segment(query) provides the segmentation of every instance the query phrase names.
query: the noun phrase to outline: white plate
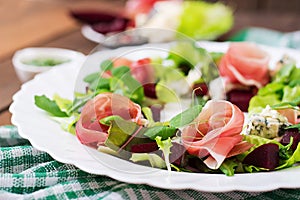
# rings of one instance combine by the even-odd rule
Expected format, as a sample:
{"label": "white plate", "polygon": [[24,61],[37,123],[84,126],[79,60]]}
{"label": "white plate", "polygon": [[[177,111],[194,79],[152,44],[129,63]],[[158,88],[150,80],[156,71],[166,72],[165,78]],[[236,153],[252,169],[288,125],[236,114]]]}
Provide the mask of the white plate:
{"label": "white plate", "polygon": [[[48,115],[34,105],[34,96],[45,94],[50,97],[55,93],[67,98],[72,98],[76,79],[80,80],[84,75],[77,76],[80,69],[70,66],[62,68],[57,68],[36,76],[33,80],[26,83],[22,86],[21,90],[14,95],[13,99],[13,103],[10,108],[12,115],[12,122],[17,126],[21,136],[28,139],[34,147],[48,153],[55,159],[64,163],[70,163],[87,172],[101,175],[105,175],[120,181],[137,184],[146,184],[160,188],[171,189],[191,189],[210,192],[223,192],[235,190],[248,191],[266,191],[281,188],[293,188],[300,187],[300,168],[289,169],[273,172],[246,174],[237,174],[232,177],[228,177],[222,174],[205,174],[195,173],[173,172],[169,173],[165,170],[155,169],[131,163],[103,153],[98,152],[79,143],[75,136],[63,131],[57,123],[50,119]],[[167,46],[161,45],[146,45],[138,47],[126,47],[112,51],[107,51],[99,53],[89,59],[90,72],[91,71],[96,70],[99,65],[98,59],[103,59],[113,55],[119,55],[123,53],[133,52],[136,57],[141,57],[156,54],[153,49],[160,50],[156,53],[162,54]],[[272,55],[272,60],[271,65],[274,65],[275,61],[279,60],[283,54],[287,54],[298,60],[297,61],[299,65],[300,61],[300,52],[289,49],[278,49],[261,46]],[[228,44],[224,43],[203,42],[201,45],[211,51],[226,51]],[[88,74],[89,70],[84,70]]]}
{"label": "white plate", "polygon": [[106,36],[98,32],[94,31],[90,25],[83,25],[81,29],[81,32],[83,36],[87,39],[96,43],[102,43],[106,38]]}

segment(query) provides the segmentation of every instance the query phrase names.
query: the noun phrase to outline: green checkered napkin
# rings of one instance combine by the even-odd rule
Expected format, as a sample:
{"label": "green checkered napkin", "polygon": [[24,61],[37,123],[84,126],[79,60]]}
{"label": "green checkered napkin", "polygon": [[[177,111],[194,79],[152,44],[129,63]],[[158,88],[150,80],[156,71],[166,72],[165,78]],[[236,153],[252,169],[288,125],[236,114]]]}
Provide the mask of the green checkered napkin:
{"label": "green checkered napkin", "polygon": [[263,193],[234,192],[218,193],[199,192],[192,190],[167,190],[156,188],[146,185],[139,185],[123,183],[104,176],[100,176],[87,173],[69,164],[65,164],[55,161],[46,153],[38,150],[31,146],[27,140],[21,138],[18,134],[16,127],[12,126],[0,126],[0,200],[13,199],[114,199],[161,199],[165,200],[170,199],[259,199],[300,199],[300,190],[286,189],[281,189]]}

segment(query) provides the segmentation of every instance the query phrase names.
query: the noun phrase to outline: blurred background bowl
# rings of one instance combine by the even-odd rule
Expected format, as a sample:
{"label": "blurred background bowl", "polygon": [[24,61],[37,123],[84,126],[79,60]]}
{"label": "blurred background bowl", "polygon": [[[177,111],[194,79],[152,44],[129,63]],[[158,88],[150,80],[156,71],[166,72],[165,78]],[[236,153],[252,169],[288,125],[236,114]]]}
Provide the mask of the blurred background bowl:
{"label": "blurred background bowl", "polygon": [[60,67],[68,65],[80,65],[83,61],[85,57],[82,53],[75,51],[66,49],[58,48],[51,48],[33,47],[31,48],[27,48],[16,51],[12,59],[13,65],[16,73],[19,79],[23,83],[33,78],[36,74],[44,72],[49,70],[55,67]]}

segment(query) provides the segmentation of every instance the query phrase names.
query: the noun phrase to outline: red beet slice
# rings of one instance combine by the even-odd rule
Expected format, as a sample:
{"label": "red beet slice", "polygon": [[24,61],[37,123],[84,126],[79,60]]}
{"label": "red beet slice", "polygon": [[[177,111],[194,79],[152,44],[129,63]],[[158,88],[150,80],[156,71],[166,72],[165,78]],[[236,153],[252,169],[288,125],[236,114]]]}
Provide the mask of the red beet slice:
{"label": "red beet slice", "polygon": [[171,150],[172,153],[170,155],[169,160],[170,158],[170,163],[176,164],[177,166],[181,166],[182,161],[183,161],[186,150],[186,149],[183,145],[176,142],[172,142],[173,145],[170,150]]}
{"label": "red beet slice", "polygon": [[148,153],[153,152],[157,150],[158,150],[158,146],[157,146],[156,142],[149,142],[151,143],[136,144],[131,146],[131,152],[136,153]]}
{"label": "red beet slice", "polygon": [[258,147],[248,154],[243,161],[244,164],[252,165],[258,167],[265,168],[271,170],[275,169],[279,164],[279,146],[276,144],[268,143],[270,144],[265,144]]}
{"label": "red beet slice", "polygon": [[293,143],[291,147],[292,150],[295,151],[297,147],[299,142],[300,142],[300,134],[298,129],[297,128],[293,128],[291,129],[287,129],[284,134],[280,142],[282,143],[280,144],[286,145],[290,143],[290,138],[293,137]]}
{"label": "red beet slice", "polygon": [[153,105],[149,108],[151,108],[153,120],[156,122],[160,121],[161,116],[160,112],[161,114],[162,106],[160,105]]}
{"label": "red beet slice", "polygon": [[195,95],[198,96],[203,96],[207,94],[208,92],[208,85],[207,87],[206,83],[198,83],[194,85],[193,88],[195,92]]}
{"label": "red beet slice", "polygon": [[155,89],[156,85],[155,83],[148,83],[143,85],[144,91],[145,96],[156,99],[157,98],[156,91]]}
{"label": "red beet slice", "polygon": [[239,107],[240,110],[244,112],[247,112],[249,106],[249,102],[250,100],[254,95],[252,91],[251,90],[247,90],[236,89],[229,91],[227,94],[227,100]]}
{"label": "red beet slice", "polygon": [[74,10],[72,11],[71,12],[71,16],[80,21],[84,23],[91,24],[93,24],[101,22],[110,22],[116,19],[118,16],[113,14],[109,14],[104,12],[92,10]]}
{"label": "red beet slice", "polygon": [[105,34],[113,32],[119,32],[124,31],[127,27],[128,19],[122,18],[117,18],[109,22],[103,22],[97,23],[92,25],[92,29],[100,33]]}

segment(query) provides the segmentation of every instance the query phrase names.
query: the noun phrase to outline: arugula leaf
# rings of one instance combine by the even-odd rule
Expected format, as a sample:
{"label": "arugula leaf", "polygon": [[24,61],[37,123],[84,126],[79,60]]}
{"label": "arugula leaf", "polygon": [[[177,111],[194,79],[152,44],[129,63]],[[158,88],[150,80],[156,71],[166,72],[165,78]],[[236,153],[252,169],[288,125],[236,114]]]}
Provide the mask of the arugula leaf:
{"label": "arugula leaf", "polygon": [[104,60],[100,65],[100,69],[103,71],[107,71],[112,69],[113,67],[113,62],[110,60]]}
{"label": "arugula leaf", "polygon": [[132,145],[152,142],[154,142],[147,137],[144,136],[144,134],[145,128],[142,127],[133,122],[124,120],[120,117],[120,118],[116,117],[115,119],[111,121],[111,123],[110,127],[108,131],[108,136],[105,142],[105,146],[109,147],[115,151],[120,152],[124,150],[130,152],[131,150]]}
{"label": "arugula leaf", "polygon": [[125,66],[119,66],[121,67],[113,68],[111,71],[113,76],[119,79],[120,79],[125,75],[128,73],[130,74],[130,70],[129,67]]}
{"label": "arugula leaf", "polygon": [[34,98],[35,102],[35,105],[40,108],[46,111],[54,116],[59,117],[66,117],[68,116],[67,113],[62,111],[59,107],[56,102],[50,99],[44,95],[40,96],[36,95]]}
{"label": "arugula leaf", "polygon": [[[115,93],[121,94],[128,97],[129,98],[133,101],[140,104],[143,101],[144,97],[144,90],[142,86],[137,80],[132,77],[130,73],[127,73],[123,74],[124,71],[121,70],[121,71],[115,71],[116,75],[121,77],[114,77],[110,78],[110,89]],[[127,67],[121,68],[123,67],[119,67],[122,69],[127,69]],[[115,68],[118,69],[120,69],[119,68]]]}
{"label": "arugula leaf", "polygon": [[76,112],[86,104],[88,100],[89,101],[92,97],[94,97],[95,94],[88,94],[86,95],[80,96],[78,95],[76,96],[73,102],[73,105],[69,108],[68,113]]}
{"label": "arugula leaf", "polygon": [[93,73],[86,76],[83,80],[85,82],[91,84],[96,80],[100,78],[100,76],[98,72],[94,73]]}
{"label": "arugula leaf", "polygon": [[200,105],[196,105],[192,107],[177,115],[170,120],[170,126],[178,128],[182,127],[189,124],[190,123],[198,116],[202,109],[202,106]]}
{"label": "arugula leaf", "polygon": [[167,140],[161,140],[163,139],[159,136],[158,135],[155,139],[158,146],[161,151],[163,152],[165,163],[169,172],[171,171],[170,160],[169,161],[169,156],[171,152],[171,150],[170,150],[173,145],[171,141],[171,140],[170,136]]}
{"label": "arugula leaf", "polygon": [[298,128],[300,131],[300,123],[286,127],[285,128],[285,129],[289,129]]}
{"label": "arugula leaf", "polygon": [[164,140],[170,137],[174,136],[177,131],[177,128],[164,126],[156,126],[146,129],[145,133],[143,134],[153,140],[155,140],[156,137],[159,136]]}
{"label": "arugula leaf", "polygon": [[130,160],[134,162],[143,161],[147,161],[147,159],[150,163],[151,167],[159,168],[164,169],[162,168],[166,168],[166,164],[164,160],[159,156],[157,154],[151,153],[133,153],[130,159]]}

